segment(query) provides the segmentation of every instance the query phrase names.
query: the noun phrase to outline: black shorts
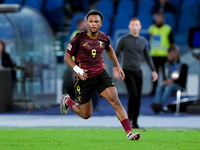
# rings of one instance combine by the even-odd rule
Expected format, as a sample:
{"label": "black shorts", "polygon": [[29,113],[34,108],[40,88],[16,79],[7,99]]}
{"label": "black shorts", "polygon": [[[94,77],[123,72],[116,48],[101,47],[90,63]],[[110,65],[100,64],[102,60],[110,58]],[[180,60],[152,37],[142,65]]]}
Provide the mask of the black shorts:
{"label": "black shorts", "polygon": [[112,78],[111,78],[105,70],[98,75],[92,78],[88,78],[85,80],[84,81],[78,78],[76,78],[75,84],[74,89],[75,87],[75,90],[79,105],[84,104],[90,101],[92,96],[93,91],[96,90],[99,94],[105,90],[106,88],[115,86],[114,81],[113,83]]}

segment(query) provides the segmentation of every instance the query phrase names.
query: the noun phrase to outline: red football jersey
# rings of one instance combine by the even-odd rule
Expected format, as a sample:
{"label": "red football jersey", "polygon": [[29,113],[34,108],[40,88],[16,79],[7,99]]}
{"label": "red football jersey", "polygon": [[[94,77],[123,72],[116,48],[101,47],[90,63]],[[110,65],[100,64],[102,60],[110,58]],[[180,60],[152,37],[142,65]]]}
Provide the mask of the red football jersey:
{"label": "red football jersey", "polygon": [[75,62],[79,67],[83,69],[88,70],[87,74],[89,79],[97,75],[106,69],[105,64],[103,58],[103,51],[105,50],[109,50],[110,48],[110,39],[108,35],[102,32],[99,32],[99,34],[97,38],[95,39],[90,38],[87,34],[87,30],[84,30],[84,31],[77,33],[70,41],[66,51],[68,53],[72,56],[75,56]]}

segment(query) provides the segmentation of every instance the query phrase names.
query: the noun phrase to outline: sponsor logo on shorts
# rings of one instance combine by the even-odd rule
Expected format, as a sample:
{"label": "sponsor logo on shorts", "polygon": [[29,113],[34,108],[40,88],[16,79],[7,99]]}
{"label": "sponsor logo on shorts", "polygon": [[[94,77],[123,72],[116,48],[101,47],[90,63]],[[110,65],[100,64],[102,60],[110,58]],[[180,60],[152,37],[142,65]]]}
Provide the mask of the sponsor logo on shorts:
{"label": "sponsor logo on shorts", "polygon": [[79,95],[78,99],[80,103],[81,101],[81,97]]}

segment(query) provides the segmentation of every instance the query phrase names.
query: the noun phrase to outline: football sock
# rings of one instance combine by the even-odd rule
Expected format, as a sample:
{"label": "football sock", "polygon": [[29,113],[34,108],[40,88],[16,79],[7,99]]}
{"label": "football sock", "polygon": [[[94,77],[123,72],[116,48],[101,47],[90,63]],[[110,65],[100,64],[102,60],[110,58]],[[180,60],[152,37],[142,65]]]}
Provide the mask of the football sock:
{"label": "football sock", "polygon": [[66,101],[67,106],[71,108],[72,110],[72,106],[77,103],[72,100],[73,99],[68,98]]}
{"label": "football sock", "polygon": [[129,120],[130,119],[126,119],[122,121],[121,122],[121,123],[127,135],[128,136],[131,132],[132,134],[131,126]]}

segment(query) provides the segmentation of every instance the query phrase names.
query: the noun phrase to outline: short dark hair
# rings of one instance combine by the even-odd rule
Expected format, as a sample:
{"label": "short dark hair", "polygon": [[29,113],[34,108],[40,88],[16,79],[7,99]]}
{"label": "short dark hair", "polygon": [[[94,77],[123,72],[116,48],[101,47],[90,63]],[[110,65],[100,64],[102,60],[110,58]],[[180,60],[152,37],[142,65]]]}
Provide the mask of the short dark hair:
{"label": "short dark hair", "polygon": [[5,44],[1,39],[0,42],[1,43],[3,48],[2,51],[4,54],[5,52]]}
{"label": "short dark hair", "polygon": [[179,54],[179,46],[175,44],[171,44],[169,48],[168,49],[168,53],[173,52]]}
{"label": "short dark hair", "polygon": [[103,15],[100,11],[96,10],[91,10],[87,13],[86,17],[87,21],[90,15],[99,15],[101,19],[102,22],[103,20]]}
{"label": "short dark hair", "polygon": [[140,21],[137,17],[133,17],[130,19],[130,23],[132,21],[138,20],[140,23]]}

